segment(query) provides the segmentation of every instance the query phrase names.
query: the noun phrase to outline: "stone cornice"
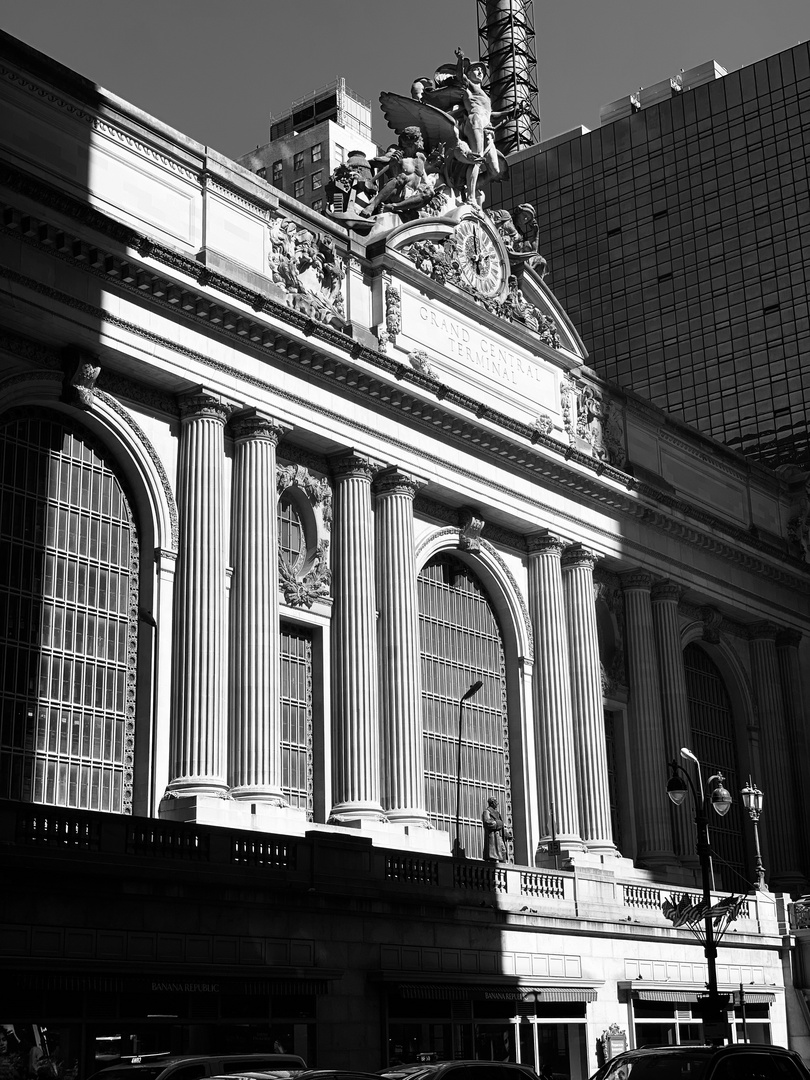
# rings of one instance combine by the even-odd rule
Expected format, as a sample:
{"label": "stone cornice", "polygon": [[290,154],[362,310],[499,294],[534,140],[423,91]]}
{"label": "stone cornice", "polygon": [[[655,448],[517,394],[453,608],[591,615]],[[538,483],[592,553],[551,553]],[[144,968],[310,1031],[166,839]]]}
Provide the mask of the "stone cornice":
{"label": "stone cornice", "polygon": [[[463,444],[471,441],[509,467],[563,491],[578,501],[597,505],[616,515],[640,519],[644,524],[791,587],[808,582],[808,567],[801,561],[744,530],[600,462],[494,410],[374,350],[364,347],[331,327],[313,323],[302,314],[205,269],[192,260],[110,221],[118,240],[194,279],[199,287],[221,290],[290,326],[286,334],[214,302],[212,296],[169,284],[150,267],[139,268],[120,255],[101,253],[76,237],[69,237],[57,227],[21,215],[8,230],[59,258],[79,263],[84,270],[109,279],[160,306],[167,305],[193,323],[206,320],[209,330],[241,340],[243,347],[306,370],[309,377],[341,385],[341,390],[362,397],[374,396],[376,408],[406,413],[413,422],[441,432],[446,440]],[[210,367],[234,372],[219,362],[8,269],[0,269],[0,274],[27,287],[186,355]],[[350,363],[324,356],[318,350],[318,342],[337,347],[390,377],[381,383],[373,372],[363,372]],[[85,219],[87,207],[56,191],[65,214],[71,202]],[[109,219],[90,209],[94,229]],[[240,380],[262,386],[265,381],[236,372]],[[445,403],[470,413],[472,418],[447,411]],[[414,392],[434,393],[436,402],[416,396]],[[627,494],[633,489],[655,507]],[[97,266],[88,262],[88,249],[96,254]],[[289,333],[307,336],[306,344]],[[483,418],[493,427],[483,427],[478,420]],[[0,181],[10,171],[0,168]],[[392,374],[400,384],[390,384]]]}

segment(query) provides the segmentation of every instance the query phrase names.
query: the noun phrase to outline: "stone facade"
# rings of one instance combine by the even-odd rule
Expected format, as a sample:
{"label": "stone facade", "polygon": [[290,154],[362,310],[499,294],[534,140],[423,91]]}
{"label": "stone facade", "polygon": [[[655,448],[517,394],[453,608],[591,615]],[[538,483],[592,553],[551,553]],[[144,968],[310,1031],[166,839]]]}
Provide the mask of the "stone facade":
{"label": "stone facade", "polygon": [[[4,37],[0,379],[4,444],[31,448],[35,430],[67,432],[47,457],[110,479],[120,518],[98,516],[110,535],[132,537],[118,565],[117,650],[103,669],[120,671],[120,748],[113,747],[111,814],[94,798],[94,743],[47,741],[60,708],[79,727],[105,708],[75,681],[48,700],[7,679],[9,709],[31,702],[28,726],[4,728],[3,860],[15,883],[0,946],[21,994],[0,998],[0,1019],[58,1028],[87,1076],[96,1039],[133,1029],[142,1049],[252,1049],[240,1024],[317,1064],[373,1068],[418,1052],[493,1057],[495,1045],[527,1060],[559,1026],[559,1069],[577,1080],[595,1069],[600,1035],[616,1023],[637,1043],[651,1021],[676,1029],[706,982],[701,944],[660,910],[667,897],[700,888],[691,833],[666,801],[667,761],[700,732],[686,688],[694,654],[725,692],[734,719],[725,751],[767,791],[760,832],[771,891],[752,893],[719,948],[718,979],[727,991],[744,984],[762,1032],[779,1043],[806,1036],[789,969],[786,904],[808,886],[808,808],[801,791],[810,572],[791,525],[795,503],[788,483],[595,378],[576,331],[539,275],[526,269],[521,292],[534,313],[528,324],[413,262],[413,244],[455,244],[468,214],[408,223],[366,241],[39,55]],[[17,548],[64,560],[82,555],[81,513],[97,514],[66,482],[39,494],[64,510],[66,533],[34,542],[23,511],[9,528],[5,597],[29,589]],[[509,863],[479,860],[476,798],[497,788],[508,831]],[[488,617],[487,644],[447,656],[463,600]],[[750,823],[737,821],[740,880],[717,863],[719,891],[745,893],[753,877]],[[37,495],[38,471],[19,453],[3,481],[15,508]],[[94,618],[94,593],[76,585],[59,610]],[[480,233],[505,269],[510,256],[497,229],[482,215]],[[66,664],[70,650],[42,636],[36,656]],[[454,813],[467,838],[466,859],[452,857]],[[27,639],[9,616],[4,656]],[[500,773],[476,772],[478,758],[497,749]],[[486,650],[492,661],[478,698],[471,692]],[[45,572],[37,594],[45,611],[56,595]],[[108,548],[93,548],[92,567],[107,575]]]}

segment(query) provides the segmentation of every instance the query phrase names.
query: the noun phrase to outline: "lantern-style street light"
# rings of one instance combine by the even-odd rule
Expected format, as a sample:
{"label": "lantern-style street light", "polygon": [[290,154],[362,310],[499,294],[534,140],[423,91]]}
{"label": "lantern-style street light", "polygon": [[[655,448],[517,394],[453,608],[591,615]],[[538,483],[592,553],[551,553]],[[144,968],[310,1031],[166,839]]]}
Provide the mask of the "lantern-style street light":
{"label": "lantern-style street light", "polygon": [[729,1038],[727,1014],[730,995],[718,993],[716,968],[717,948],[714,931],[713,916],[709,914],[712,904],[710,885],[712,873],[707,811],[710,804],[718,815],[725,816],[732,804],[731,795],[723,785],[724,776],[715,774],[708,778],[709,792],[704,789],[699,759],[688,749],[683,747],[680,752],[682,757],[693,762],[696,766],[698,781],[697,790],[687,771],[673,760],[670,764],[671,775],[667,785],[667,793],[675,805],[682,805],[690,789],[693,797],[697,839],[696,848],[701,872],[704,908],[706,912],[703,944],[708,970],[708,994],[700,1002],[705,1036],[708,1042],[721,1044]]}
{"label": "lantern-style street light", "polygon": [[765,887],[765,869],[762,861],[758,829],[758,823],[763,803],[763,793],[756,787],[749,774],[748,786],[741,790],[742,801],[752,821],[754,830],[755,856],[755,878],[754,887],[761,892]]}
{"label": "lantern-style street light", "polygon": [[476,680],[469,688],[461,698],[459,702],[457,751],[456,781],[455,837],[453,847],[453,855],[458,858],[465,858],[465,852],[460,843],[460,802],[461,780],[461,755],[462,741],[463,709],[464,703],[480,691],[483,685],[482,680]]}

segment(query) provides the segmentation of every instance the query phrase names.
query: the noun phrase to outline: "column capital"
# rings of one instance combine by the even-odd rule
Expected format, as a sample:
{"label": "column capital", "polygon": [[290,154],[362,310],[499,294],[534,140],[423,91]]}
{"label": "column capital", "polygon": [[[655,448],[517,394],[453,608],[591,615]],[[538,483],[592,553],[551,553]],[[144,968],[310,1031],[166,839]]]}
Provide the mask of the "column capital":
{"label": "column capital", "polygon": [[208,391],[203,388],[199,388],[193,391],[179,396],[178,403],[182,421],[186,422],[197,419],[211,419],[220,421],[224,426],[233,411],[233,405],[227,402],[214,392]]}
{"label": "column capital", "polygon": [[546,554],[560,557],[562,552],[567,544],[560,538],[551,534],[546,529],[540,532],[526,536],[526,548],[530,555],[541,555]]}
{"label": "column capital", "polygon": [[775,624],[767,620],[763,620],[748,627],[748,638],[752,641],[775,641],[779,632],[779,627]]}
{"label": "column capital", "polygon": [[330,464],[334,478],[340,480],[352,478],[365,479],[370,482],[380,469],[379,464],[371,461],[368,457],[357,453],[352,450],[343,450],[330,457]]}
{"label": "column capital", "polygon": [[599,560],[599,555],[578,543],[567,547],[563,550],[561,561],[563,570],[576,568],[579,567],[589,569],[591,572]]}
{"label": "column capital", "polygon": [[778,649],[787,648],[793,648],[797,650],[803,636],[801,631],[790,629],[786,629],[781,631],[777,634],[776,641],[776,646]]}
{"label": "column capital", "polygon": [[682,587],[673,582],[668,580],[655,582],[651,589],[651,599],[652,603],[671,603],[678,604],[684,591]]}
{"label": "column capital", "polygon": [[624,591],[635,590],[650,591],[652,586],[652,575],[647,571],[640,568],[636,568],[619,574],[622,587]]}
{"label": "column capital", "polygon": [[417,492],[426,485],[425,481],[401,469],[397,466],[390,466],[377,473],[374,479],[374,486],[376,494],[382,497],[390,495],[404,495],[414,499]]}
{"label": "column capital", "polygon": [[280,423],[275,419],[260,413],[256,409],[241,412],[233,416],[230,422],[235,440],[239,442],[248,440],[267,441],[277,446],[280,439],[286,432],[290,430],[290,426]]}

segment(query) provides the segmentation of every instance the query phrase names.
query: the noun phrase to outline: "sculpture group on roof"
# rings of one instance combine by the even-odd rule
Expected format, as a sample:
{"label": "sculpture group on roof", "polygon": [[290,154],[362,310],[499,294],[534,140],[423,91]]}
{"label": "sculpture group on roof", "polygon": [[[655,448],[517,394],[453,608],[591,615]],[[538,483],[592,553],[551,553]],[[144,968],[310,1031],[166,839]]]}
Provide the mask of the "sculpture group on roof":
{"label": "sculpture group on roof", "polygon": [[484,201],[483,182],[505,178],[508,168],[505,157],[496,149],[494,135],[497,127],[525,111],[524,103],[506,111],[495,111],[484,85],[489,71],[484,60],[470,61],[459,47],[455,63],[441,65],[431,77],[418,77],[412,84],[410,97],[385,91],[379,96],[383,115],[399,139],[379,157],[368,160],[364,154],[354,150],[331,177],[325,189],[330,212],[352,227],[363,229],[382,214],[394,214],[407,221],[417,217],[440,217],[460,205],[481,209]]}
{"label": "sculpture group on roof", "polygon": [[381,154],[370,159],[355,149],[333,173],[325,187],[328,213],[350,229],[372,237],[382,236],[403,223],[423,219],[443,219],[457,222],[467,215],[486,216],[497,231],[508,253],[510,274],[500,295],[483,295],[460,275],[453,236],[419,240],[401,250],[420,270],[442,284],[453,284],[471,293],[494,314],[526,326],[552,347],[560,347],[555,322],[526,300],[521,287],[523,272],[530,268],[541,281],[546,274],[546,261],[538,250],[538,228],[535,208],[526,202],[513,211],[484,209],[486,183],[507,177],[508,161],[496,148],[494,131],[526,110],[524,103],[505,111],[494,110],[485,85],[489,69],[483,60],[469,60],[459,47],[455,62],[440,66],[432,76],[414,79],[409,97],[384,91],[380,96],[381,112],[398,139]]}

